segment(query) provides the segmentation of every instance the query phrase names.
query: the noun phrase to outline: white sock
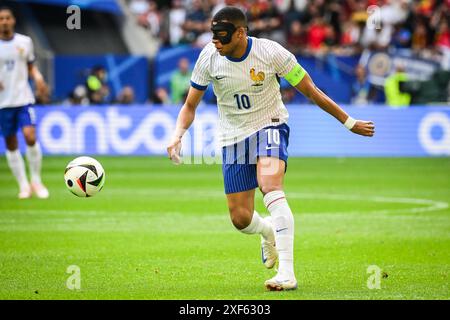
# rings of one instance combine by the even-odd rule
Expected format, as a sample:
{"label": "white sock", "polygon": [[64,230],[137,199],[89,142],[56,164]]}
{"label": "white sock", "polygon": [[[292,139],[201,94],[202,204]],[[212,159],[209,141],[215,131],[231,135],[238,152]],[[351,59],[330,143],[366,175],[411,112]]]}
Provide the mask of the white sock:
{"label": "white sock", "polygon": [[294,228],[294,219],[290,208],[287,202],[285,195],[283,191],[274,191],[267,193],[264,197],[264,203],[271,214],[275,237],[276,246],[279,256],[279,262],[278,275],[282,277],[287,277],[290,279],[295,278],[293,263]]}
{"label": "white sock", "polygon": [[250,223],[246,228],[239,230],[242,232],[246,234],[260,234],[266,239],[272,235],[273,233],[272,226],[265,220],[255,211],[254,211],[251,222]]}
{"label": "white sock", "polygon": [[41,171],[42,159],[42,152],[40,146],[41,145],[37,142],[32,146],[28,146],[27,144],[26,151],[26,155],[29,166],[30,172],[30,176],[31,182],[36,183],[41,183],[41,174],[40,176]]}
{"label": "white sock", "polygon": [[12,172],[18,183],[21,190],[22,190],[29,187],[29,183],[28,182],[25,168],[25,164],[22,156],[19,150],[18,149],[13,151],[7,150],[6,151],[6,158],[9,166]]}

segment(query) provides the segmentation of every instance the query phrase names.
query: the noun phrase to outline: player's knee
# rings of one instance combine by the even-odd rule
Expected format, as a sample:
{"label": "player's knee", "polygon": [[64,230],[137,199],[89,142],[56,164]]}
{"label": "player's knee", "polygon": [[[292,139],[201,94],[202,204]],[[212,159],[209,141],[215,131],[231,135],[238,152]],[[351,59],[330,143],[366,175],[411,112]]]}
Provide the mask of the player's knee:
{"label": "player's knee", "polygon": [[273,191],[279,191],[283,190],[283,189],[281,185],[273,184],[264,184],[266,185],[261,185],[259,188],[263,195],[265,195]]}
{"label": "player's knee", "polygon": [[6,138],[6,146],[7,150],[12,151],[14,151],[18,149],[18,141],[16,137],[8,137],[10,138]]}
{"label": "player's knee", "polygon": [[27,126],[23,128],[23,133],[25,141],[28,146],[33,146],[36,142],[36,130],[34,126]]}
{"label": "player's knee", "polygon": [[25,136],[23,137],[25,137],[25,141],[28,146],[34,146],[36,142],[36,136],[34,134],[30,134]]}
{"label": "player's knee", "polygon": [[252,218],[253,212],[250,212],[247,208],[237,207],[239,208],[234,208],[230,209],[230,214],[231,220],[234,226],[239,230],[241,230],[247,227],[250,223]]}

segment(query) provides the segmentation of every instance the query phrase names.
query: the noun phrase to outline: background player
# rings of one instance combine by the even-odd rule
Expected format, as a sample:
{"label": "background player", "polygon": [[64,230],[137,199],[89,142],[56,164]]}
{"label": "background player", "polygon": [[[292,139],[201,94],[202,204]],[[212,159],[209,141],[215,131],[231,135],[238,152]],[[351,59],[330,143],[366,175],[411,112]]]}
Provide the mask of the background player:
{"label": "background player", "polygon": [[[276,276],[266,281],[265,286],[270,290],[288,290],[297,288],[297,281],[294,273],[293,258],[294,219],[283,190],[283,182],[287,161],[287,149],[289,134],[288,113],[281,99],[278,77],[284,77],[288,82],[325,111],[329,113],[354,133],[371,137],[374,133],[374,126],[372,122],[353,119],[333,101],[315,86],[308,74],[298,63],[293,55],[276,42],[247,36],[247,21],[244,13],[236,7],[225,7],[216,14],[212,21],[213,41],[203,49],[196,63],[191,80],[191,87],[185,102],[180,111],[174,136],[167,149],[170,158],[178,162],[183,133],[189,128],[194,119],[196,109],[209,83],[213,81],[214,91],[217,97],[220,135],[219,142],[223,148],[223,171],[225,188],[231,219],[235,227],[245,234],[261,234],[262,238],[263,261],[266,267],[271,268],[279,257],[279,267]],[[262,219],[254,209],[255,187],[258,187],[264,196],[264,203],[272,217]],[[258,147],[252,148],[256,139]]]}
{"label": "background player", "polygon": [[[36,139],[35,120],[35,115],[31,105],[35,103],[35,99],[28,81],[29,78],[33,79],[36,86],[37,95],[44,97],[48,95],[48,88],[39,70],[33,63],[34,59],[33,44],[31,38],[21,34],[15,33],[15,18],[11,9],[1,6],[0,11],[0,127],[6,143],[6,156],[8,164],[20,187],[19,199],[31,198],[33,192],[40,198],[48,198],[49,192],[42,183],[40,174],[41,170],[42,155],[40,146]],[[24,161],[18,147],[17,132],[21,127],[26,143],[26,155],[29,166],[31,178],[31,185],[27,178]]]}

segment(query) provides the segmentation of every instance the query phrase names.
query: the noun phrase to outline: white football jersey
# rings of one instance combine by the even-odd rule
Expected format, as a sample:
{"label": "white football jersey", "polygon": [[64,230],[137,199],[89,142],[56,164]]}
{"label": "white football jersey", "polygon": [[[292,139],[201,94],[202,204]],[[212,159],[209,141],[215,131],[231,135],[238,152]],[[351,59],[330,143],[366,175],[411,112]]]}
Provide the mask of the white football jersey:
{"label": "white football jersey", "polygon": [[230,145],[238,142],[267,126],[278,125],[287,122],[289,114],[281,98],[279,77],[285,77],[298,63],[294,55],[277,43],[271,40],[248,37],[248,44],[246,52],[242,58],[236,59],[220,55],[211,41],[201,52],[194,68],[191,81],[193,87],[204,91],[211,81],[213,85],[213,89],[217,99],[219,122],[218,143],[222,146]]}
{"label": "white football jersey", "polygon": [[7,41],[3,40],[0,40],[0,108],[16,107],[23,106],[35,103],[35,99],[29,83],[28,63],[33,62],[35,58],[34,54],[33,45],[31,38],[21,34],[15,33],[13,38]]}

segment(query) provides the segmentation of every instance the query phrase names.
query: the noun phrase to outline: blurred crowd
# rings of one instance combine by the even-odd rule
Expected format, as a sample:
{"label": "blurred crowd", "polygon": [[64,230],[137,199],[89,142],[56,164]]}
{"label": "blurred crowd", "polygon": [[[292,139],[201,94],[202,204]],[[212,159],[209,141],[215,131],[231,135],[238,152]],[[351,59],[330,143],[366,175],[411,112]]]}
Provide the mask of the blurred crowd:
{"label": "blurred crowd", "polygon": [[138,22],[154,36],[159,38],[165,46],[174,46],[186,43],[202,47],[211,40],[210,25],[212,16],[225,5],[233,5],[242,8],[247,14],[249,30],[249,35],[272,39],[282,44],[295,54],[299,53],[316,55],[331,51],[336,54],[355,54],[366,48],[381,50],[391,47],[398,48],[409,48],[424,56],[433,55],[436,48],[450,49],[450,32],[449,28],[450,12],[450,0],[178,0],[166,1],[144,0],[128,0],[131,12],[135,15]]}
{"label": "blurred crowd", "polygon": [[[247,14],[249,31],[249,35],[275,40],[297,55],[305,55],[327,60],[330,54],[341,56],[353,56],[375,51],[389,52],[393,49],[407,51],[413,57],[437,61],[450,61],[450,0],[173,0],[169,1],[147,0],[127,0],[131,12],[140,26],[144,28],[154,37],[158,38],[163,46],[170,47],[186,44],[201,48],[211,41],[212,37],[210,30],[212,16],[224,6],[231,5],[239,7]],[[421,96],[436,102],[450,101],[450,64],[444,71],[440,70],[431,79],[432,84],[415,82],[407,83],[409,79],[404,70],[404,66],[397,66],[394,73],[386,79],[384,87],[375,86],[368,81],[367,65],[357,65],[353,71],[354,81],[351,85],[352,97],[351,104],[362,105],[375,102],[378,93],[382,92],[385,103],[392,106],[426,102]],[[106,81],[106,70],[102,67],[95,67],[87,77],[85,83],[75,88],[66,103],[75,104],[134,104],[134,89],[129,86],[124,86],[116,96],[112,97]],[[182,103],[189,89],[192,66],[187,59],[181,58],[168,86],[154,88],[147,102],[169,105]],[[282,88],[282,99],[287,103],[295,102],[296,93],[294,88]]]}
{"label": "blurred crowd", "polygon": [[[174,0],[168,1],[146,0],[128,0],[130,10],[134,15],[138,24],[160,40],[163,46],[175,46],[186,43],[201,48],[211,41],[212,35],[210,31],[211,19],[218,10],[228,5],[240,7],[247,14],[249,35],[275,40],[296,55],[306,55],[327,60],[330,53],[339,56],[352,56],[374,51],[391,52],[395,50],[407,51],[410,56],[431,60],[441,63],[445,60],[450,62],[450,0]],[[422,100],[413,98],[416,94],[428,95],[433,86],[417,84],[403,86],[408,79],[403,66],[396,67],[394,73],[388,78],[384,87],[375,86],[368,81],[367,65],[357,65],[353,74],[356,80],[351,84],[352,98],[351,103],[361,105],[375,102],[381,91],[386,104],[393,106],[413,103]],[[450,88],[448,70],[439,76],[442,86],[437,89],[433,101],[450,103]],[[154,91],[152,102],[165,104],[178,103],[178,98],[173,99],[173,89],[158,88]],[[282,96],[286,103],[295,102],[296,92],[291,88],[282,88]],[[184,86],[189,86],[187,79],[181,78],[184,82]],[[442,96],[441,92],[445,92],[446,98]],[[424,93],[421,88],[427,88]]]}
{"label": "blurred crowd", "polygon": [[107,82],[107,71],[104,66],[98,65],[89,70],[89,73],[86,78],[84,83],[77,85],[62,104],[69,105],[77,105],[81,106],[92,105],[104,105],[108,104],[129,105],[135,103],[135,96],[134,87],[127,85],[123,86],[115,96],[111,94],[111,91]]}
{"label": "blurred crowd", "polygon": [[[121,87],[119,91],[114,95],[108,84],[108,76],[107,69],[101,65],[97,65],[88,70],[86,77],[84,82],[76,86],[62,104],[67,105],[85,106],[90,105],[109,105],[113,104],[120,105],[129,105],[137,103],[134,88],[130,85],[125,85]],[[165,105],[178,105],[184,101],[190,86],[191,68],[188,58],[181,58],[178,62],[178,68],[171,75],[169,83],[169,88],[161,87],[156,88],[152,95],[146,102]]]}

